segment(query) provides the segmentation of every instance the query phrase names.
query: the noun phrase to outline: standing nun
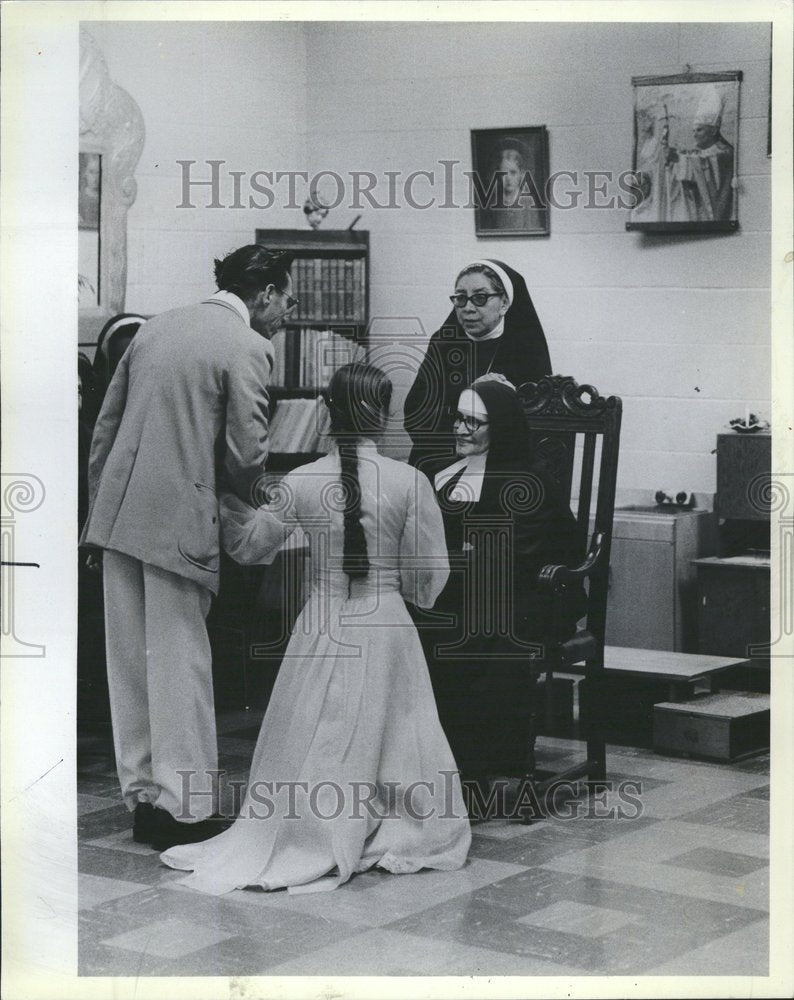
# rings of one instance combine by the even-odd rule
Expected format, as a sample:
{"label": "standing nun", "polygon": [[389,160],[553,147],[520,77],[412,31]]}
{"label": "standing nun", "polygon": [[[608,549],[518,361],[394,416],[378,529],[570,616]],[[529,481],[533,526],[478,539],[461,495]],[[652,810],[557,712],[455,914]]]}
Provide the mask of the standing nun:
{"label": "standing nun", "polygon": [[443,326],[432,335],[423,361],[405,401],[405,427],[413,442],[409,462],[431,477],[455,458],[455,439],[452,428],[457,402],[461,391],[484,374],[500,373],[516,386],[550,375],[552,371],[546,339],[523,277],[500,260],[476,260],[462,269],[457,277],[451,299],[453,307]]}

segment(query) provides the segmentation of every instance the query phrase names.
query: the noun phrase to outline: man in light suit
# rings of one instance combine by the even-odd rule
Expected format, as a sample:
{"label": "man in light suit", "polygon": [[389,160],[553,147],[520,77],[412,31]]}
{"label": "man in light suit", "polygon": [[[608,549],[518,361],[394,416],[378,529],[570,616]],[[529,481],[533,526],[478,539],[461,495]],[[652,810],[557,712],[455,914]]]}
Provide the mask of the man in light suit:
{"label": "man in light suit", "polygon": [[240,248],[214,264],[219,292],[200,304],[163,313],[143,324],[118,365],[96,422],[89,461],[89,511],[81,542],[103,550],[107,664],[116,760],[124,800],[134,814],[133,837],[161,850],[175,844],[202,840],[220,831],[217,809],[217,752],[210,650],[205,621],[212,598],[219,588],[219,548],[218,489],[228,489],[247,502],[256,502],[253,490],[263,471],[268,447],[268,382],[274,359],[269,337],[297,302],[291,297],[290,258],[255,245]]}

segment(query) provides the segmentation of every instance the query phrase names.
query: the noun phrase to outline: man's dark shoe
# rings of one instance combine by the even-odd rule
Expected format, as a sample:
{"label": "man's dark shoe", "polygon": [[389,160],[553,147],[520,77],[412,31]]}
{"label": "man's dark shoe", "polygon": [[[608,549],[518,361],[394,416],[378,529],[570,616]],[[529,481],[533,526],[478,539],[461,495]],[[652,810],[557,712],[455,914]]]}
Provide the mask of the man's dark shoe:
{"label": "man's dark shoe", "polygon": [[136,843],[145,844],[150,844],[155,831],[155,808],[150,802],[138,802],[135,808],[133,816],[133,839]]}
{"label": "man's dark shoe", "polygon": [[207,840],[221,833],[231,825],[232,821],[220,815],[216,814],[205,820],[191,823],[178,821],[165,810],[157,809],[155,816],[155,827],[151,842],[152,847],[158,851],[163,851],[177,845],[195,843]]}

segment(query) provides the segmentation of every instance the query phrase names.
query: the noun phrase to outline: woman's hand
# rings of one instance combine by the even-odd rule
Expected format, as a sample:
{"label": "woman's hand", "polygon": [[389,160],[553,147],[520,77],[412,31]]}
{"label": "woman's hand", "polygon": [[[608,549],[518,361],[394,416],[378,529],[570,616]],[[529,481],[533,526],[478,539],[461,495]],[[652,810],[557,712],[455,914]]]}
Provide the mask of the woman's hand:
{"label": "woman's hand", "polygon": [[273,503],[257,508],[243,501],[233,493],[225,492],[219,496],[219,510],[221,526],[221,541],[224,551],[236,561],[242,565],[269,564],[273,560],[279,548],[296,527],[294,522],[285,524],[285,516],[291,491],[281,484],[282,504]]}
{"label": "woman's hand", "polygon": [[233,514],[238,514],[250,516],[252,510],[256,509],[254,506],[243,501],[235,494],[231,492],[222,492],[219,498],[219,504],[222,513],[227,512]]}

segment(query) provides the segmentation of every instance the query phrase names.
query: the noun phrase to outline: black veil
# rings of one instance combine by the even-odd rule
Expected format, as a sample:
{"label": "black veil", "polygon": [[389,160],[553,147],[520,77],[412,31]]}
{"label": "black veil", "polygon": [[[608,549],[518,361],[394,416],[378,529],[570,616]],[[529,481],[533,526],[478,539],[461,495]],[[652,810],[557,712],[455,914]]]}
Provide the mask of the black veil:
{"label": "black veil", "polygon": [[[493,342],[477,343],[465,335],[453,307],[441,328],[431,337],[425,357],[405,401],[405,427],[413,441],[410,463],[431,475],[455,459],[452,425],[459,393],[482,374],[484,351],[493,351]],[[487,266],[495,265],[507,274],[513,287],[513,300],[504,318],[504,331],[487,366],[489,371],[502,374],[516,386],[528,381],[536,381],[552,372],[548,348],[542,326],[523,277],[506,263],[493,259],[480,261]]]}

